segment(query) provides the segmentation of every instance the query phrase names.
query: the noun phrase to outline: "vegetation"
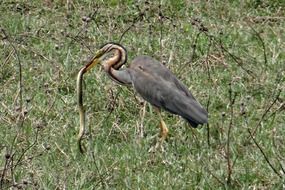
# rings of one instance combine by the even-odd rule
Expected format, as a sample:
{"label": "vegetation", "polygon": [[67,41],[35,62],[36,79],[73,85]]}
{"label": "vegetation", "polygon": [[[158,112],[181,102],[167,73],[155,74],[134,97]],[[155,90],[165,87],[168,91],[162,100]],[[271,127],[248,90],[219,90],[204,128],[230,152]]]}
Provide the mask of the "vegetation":
{"label": "vegetation", "polygon": [[[80,1],[47,0],[43,1],[6,0],[0,2],[0,83],[1,87],[0,96],[0,189],[20,188],[31,189],[283,189],[285,181],[285,130],[284,126],[285,120],[284,104],[285,98],[285,42],[284,1],[248,1],[173,1],[136,1],[126,0],[94,1],[90,0]],[[163,112],[163,116],[170,129],[170,134],[164,146],[165,152],[148,153],[149,148],[156,142],[159,129],[157,116],[152,107],[145,103],[131,88],[115,85],[105,74],[99,66],[85,75],[84,98],[88,130],[84,142],[88,150],[84,155],[80,154],[76,142],[79,124],[76,91],[76,75],[79,70],[100,46],[110,41],[118,42],[124,45],[128,51],[129,62],[137,55],[147,54],[162,62],[185,83],[197,98],[209,110],[209,124],[194,130],[180,117]]]}

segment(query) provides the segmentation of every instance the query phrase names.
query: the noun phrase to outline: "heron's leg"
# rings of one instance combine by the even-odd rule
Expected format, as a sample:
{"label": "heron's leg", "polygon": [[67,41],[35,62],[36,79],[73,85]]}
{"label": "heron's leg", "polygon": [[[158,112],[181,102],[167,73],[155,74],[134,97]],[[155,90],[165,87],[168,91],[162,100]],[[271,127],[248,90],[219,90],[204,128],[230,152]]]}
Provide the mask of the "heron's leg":
{"label": "heron's leg", "polygon": [[169,131],[163,119],[162,118],[161,114],[159,109],[155,108],[155,109],[157,112],[160,118],[160,122],[159,126],[160,130],[160,137],[155,146],[150,148],[149,152],[155,152],[157,148],[159,148],[160,147],[163,152],[164,150],[164,149],[162,145],[168,134],[168,130]]}
{"label": "heron's leg", "polygon": [[163,142],[166,138],[168,134],[168,130],[169,131],[163,119],[162,118],[161,114],[160,113],[159,111],[160,122],[160,126],[159,124],[160,130],[160,138],[159,140],[162,145]]}

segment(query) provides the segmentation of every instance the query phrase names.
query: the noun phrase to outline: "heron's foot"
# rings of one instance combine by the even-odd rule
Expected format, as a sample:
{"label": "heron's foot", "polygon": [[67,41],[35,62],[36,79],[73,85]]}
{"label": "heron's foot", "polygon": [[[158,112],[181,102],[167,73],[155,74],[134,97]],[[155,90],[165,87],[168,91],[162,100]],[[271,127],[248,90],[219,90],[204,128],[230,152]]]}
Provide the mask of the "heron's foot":
{"label": "heron's foot", "polygon": [[166,126],[165,122],[161,119],[159,127],[160,127],[160,137],[158,141],[156,142],[155,146],[152,146],[149,150],[148,152],[155,152],[159,149],[162,151],[160,152],[165,152],[165,150],[163,144],[167,136],[169,130],[168,129]]}
{"label": "heron's foot", "polygon": [[164,146],[163,145],[163,141],[162,143],[160,138],[153,147],[152,145],[151,148],[147,151],[150,153],[154,153],[158,151],[165,152]]}

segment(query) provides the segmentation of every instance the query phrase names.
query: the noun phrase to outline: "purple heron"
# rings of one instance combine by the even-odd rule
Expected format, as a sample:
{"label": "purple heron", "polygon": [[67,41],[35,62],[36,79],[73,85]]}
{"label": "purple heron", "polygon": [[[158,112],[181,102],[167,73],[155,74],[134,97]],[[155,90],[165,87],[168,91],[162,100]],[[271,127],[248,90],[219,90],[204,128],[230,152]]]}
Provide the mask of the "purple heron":
{"label": "purple heron", "polygon": [[[81,126],[78,138],[80,150],[82,150],[80,143],[84,132],[84,112],[82,102],[82,89],[80,84],[82,79],[82,75],[96,65],[101,64],[106,72],[112,80],[122,85],[128,85],[133,86],[137,93],[141,95],[141,97],[152,105],[160,110],[161,108],[174,114],[179,115],[188,121],[191,126],[195,128],[200,124],[204,124],[208,122],[208,113],[194,97],[188,89],[182,82],[178,80],[172,72],[162,64],[156,60],[148,56],[137,56],[128,67],[124,69],[120,69],[127,61],[127,51],[122,45],[115,43],[107,43],[100,49],[89,63],[80,70],[77,81],[80,113],[81,120],[80,121]],[[168,129],[159,112],[160,122],[159,126],[160,128],[160,139],[157,144],[161,145],[167,136],[168,133]]]}

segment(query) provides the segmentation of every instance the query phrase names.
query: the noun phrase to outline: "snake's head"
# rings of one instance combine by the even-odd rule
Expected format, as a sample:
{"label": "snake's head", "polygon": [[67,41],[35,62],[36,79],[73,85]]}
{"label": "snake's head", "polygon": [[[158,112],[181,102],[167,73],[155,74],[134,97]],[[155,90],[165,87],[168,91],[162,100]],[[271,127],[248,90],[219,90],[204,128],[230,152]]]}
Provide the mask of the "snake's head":
{"label": "snake's head", "polygon": [[101,49],[97,51],[95,55],[91,60],[85,67],[85,72],[89,71],[91,69],[96,65],[101,62],[102,57],[105,53],[106,51],[103,50],[105,49]]}

